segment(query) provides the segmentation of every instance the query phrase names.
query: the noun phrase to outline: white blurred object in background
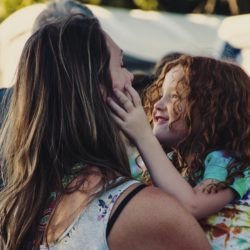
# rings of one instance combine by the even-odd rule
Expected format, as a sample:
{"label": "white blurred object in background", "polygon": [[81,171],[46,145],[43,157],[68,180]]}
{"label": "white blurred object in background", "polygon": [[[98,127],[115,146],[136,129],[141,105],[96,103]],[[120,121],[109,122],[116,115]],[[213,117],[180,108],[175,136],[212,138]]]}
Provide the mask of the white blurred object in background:
{"label": "white blurred object in background", "polygon": [[232,47],[236,48],[241,49],[241,62],[239,62],[244,70],[250,75],[250,21],[250,14],[243,14],[245,15],[240,15],[236,16],[228,17],[224,19],[220,27],[219,26],[218,34],[221,39],[229,43]]}
{"label": "white blurred object in background", "polygon": [[38,15],[45,9],[46,5],[44,4],[34,4],[34,5],[23,8],[17,11],[11,15],[0,24],[0,87],[7,87],[13,84],[15,74],[18,62],[24,45],[27,40],[31,34],[32,27],[35,20]]}
{"label": "white blurred object in background", "polygon": [[[218,29],[224,17],[195,14],[182,15],[165,12],[134,10],[130,10],[108,7],[103,7],[91,5],[87,5],[94,14],[100,21],[103,27],[119,45],[123,49],[127,55],[135,56],[141,59],[152,61],[158,61],[166,54],[174,52],[180,52],[195,55],[214,56],[220,52],[222,42],[217,33]],[[7,87],[13,85],[15,73],[21,52],[25,42],[31,34],[32,27],[35,19],[38,15],[46,6],[45,4],[35,4],[17,11],[0,24],[0,87]]]}

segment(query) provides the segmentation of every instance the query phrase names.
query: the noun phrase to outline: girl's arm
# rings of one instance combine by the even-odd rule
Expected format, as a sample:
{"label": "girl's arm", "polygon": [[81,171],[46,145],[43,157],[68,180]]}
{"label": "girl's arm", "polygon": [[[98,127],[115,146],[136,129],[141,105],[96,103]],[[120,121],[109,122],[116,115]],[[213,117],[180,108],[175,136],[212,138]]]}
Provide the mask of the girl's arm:
{"label": "girl's arm", "polygon": [[185,181],[167,157],[156,137],[154,136],[146,115],[141,104],[140,98],[136,91],[130,86],[126,86],[126,91],[132,98],[132,100],[119,90],[114,90],[116,97],[122,106],[120,106],[110,98],[108,98],[108,103],[113,111],[112,116],[116,122],[127,135],[133,140],[139,151],[149,171],[155,185],[159,187],[173,196],[181,202],[186,208],[190,212],[197,218],[202,218],[220,210],[227,204],[234,199],[235,195],[234,191],[230,188],[211,194],[207,194],[198,189],[199,188],[194,189]]}

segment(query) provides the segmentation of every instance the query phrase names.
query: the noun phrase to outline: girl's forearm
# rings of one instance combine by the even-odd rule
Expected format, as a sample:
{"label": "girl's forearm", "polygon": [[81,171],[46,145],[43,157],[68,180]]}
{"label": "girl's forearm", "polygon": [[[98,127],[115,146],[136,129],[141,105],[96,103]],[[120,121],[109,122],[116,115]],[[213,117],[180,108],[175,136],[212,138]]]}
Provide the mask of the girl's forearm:
{"label": "girl's forearm", "polygon": [[157,139],[154,135],[150,136],[148,134],[146,138],[141,138],[136,144],[144,162],[148,169],[150,173],[152,179],[155,185],[168,193],[173,196],[183,204],[189,210],[195,209],[194,203],[195,199],[195,193],[193,189],[185,180],[176,169],[170,160],[166,156],[166,155]]}
{"label": "girl's forearm", "polygon": [[195,191],[185,180],[176,169],[170,160],[166,156],[166,155],[157,139],[153,135],[141,138],[139,143],[136,144],[144,162],[148,169],[155,185],[174,197],[196,218],[199,219],[206,217],[222,209],[225,205],[229,203],[236,197],[236,193],[230,188],[221,191],[213,194],[206,194],[201,191]]}

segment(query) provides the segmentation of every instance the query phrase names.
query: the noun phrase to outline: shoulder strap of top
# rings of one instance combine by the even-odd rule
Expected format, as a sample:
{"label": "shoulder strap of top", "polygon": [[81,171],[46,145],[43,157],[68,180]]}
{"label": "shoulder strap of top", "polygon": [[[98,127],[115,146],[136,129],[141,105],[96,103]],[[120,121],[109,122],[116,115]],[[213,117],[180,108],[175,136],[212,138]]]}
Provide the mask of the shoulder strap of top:
{"label": "shoulder strap of top", "polygon": [[106,237],[108,237],[111,230],[113,226],[120,214],[124,208],[133,197],[144,188],[148,186],[144,184],[141,184],[131,191],[122,201],[118,206],[115,211],[111,218],[110,219],[107,225],[106,233]]}

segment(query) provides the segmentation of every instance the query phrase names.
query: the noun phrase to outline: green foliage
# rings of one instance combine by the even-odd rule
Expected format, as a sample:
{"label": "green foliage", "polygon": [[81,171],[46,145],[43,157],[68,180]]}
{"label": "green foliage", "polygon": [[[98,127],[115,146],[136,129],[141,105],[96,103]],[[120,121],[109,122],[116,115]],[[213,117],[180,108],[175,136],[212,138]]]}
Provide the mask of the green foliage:
{"label": "green foliage", "polygon": [[97,2],[97,1],[100,3],[97,5],[108,6],[118,7],[125,8],[134,8],[138,7],[134,4],[133,0],[79,0],[81,2],[87,4],[96,4],[93,2]]}
{"label": "green foliage", "polygon": [[157,0],[134,0],[134,3],[139,7],[142,9],[147,10],[157,10],[158,6],[159,5]]}
{"label": "green foliage", "polygon": [[34,3],[42,2],[46,2],[46,0],[2,0],[0,4],[0,21],[1,21],[7,17],[9,15],[15,11],[26,6],[30,5]]}
{"label": "green foliage", "polygon": [[[230,7],[229,2],[233,2],[237,4],[235,8],[239,8],[239,13],[249,13],[250,9],[250,0],[78,0],[83,3],[99,5],[108,6],[112,6],[124,8],[140,8],[146,10],[166,10],[171,12],[186,13],[194,12],[199,13],[221,14],[228,15],[233,14],[237,14],[237,11],[236,11]],[[0,0],[0,22],[9,15],[13,12],[21,8],[37,2],[46,2],[46,0]]]}
{"label": "green foliage", "polygon": [[[101,4],[101,0],[88,0],[90,1],[85,1],[86,2],[88,2],[88,4],[99,5]],[[81,2],[85,2],[84,1],[81,1]]]}

